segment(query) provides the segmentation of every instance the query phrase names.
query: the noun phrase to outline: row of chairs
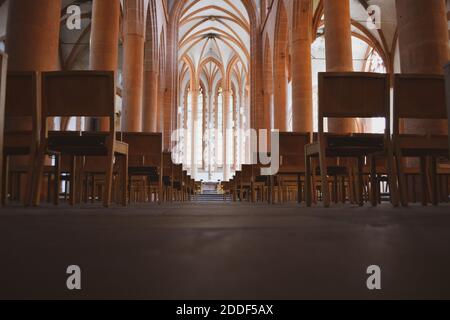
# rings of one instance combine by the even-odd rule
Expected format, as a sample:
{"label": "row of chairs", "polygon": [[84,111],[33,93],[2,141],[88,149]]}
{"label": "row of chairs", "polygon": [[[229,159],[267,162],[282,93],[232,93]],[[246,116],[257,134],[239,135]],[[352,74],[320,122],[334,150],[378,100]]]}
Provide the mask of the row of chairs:
{"label": "row of chairs", "polygon": [[[319,73],[319,132],[315,134],[307,133],[280,133],[280,169],[277,175],[270,177],[261,177],[259,165],[245,165],[226,186],[233,199],[256,201],[282,202],[291,200],[295,197],[300,202],[305,201],[308,206],[321,199],[327,208],[333,202],[343,202],[350,201],[362,206],[366,200],[374,206],[380,203],[383,196],[388,196],[394,206],[401,204],[405,206],[416,196],[410,196],[410,189],[416,191],[415,182],[408,183],[409,178],[419,176],[421,183],[419,189],[423,205],[449,201],[449,169],[441,162],[449,157],[448,136],[417,133],[402,134],[400,128],[403,120],[412,119],[445,121],[447,118],[445,80],[442,75],[396,75],[394,80],[393,133],[391,129],[391,88],[389,75],[351,72],[353,73]],[[382,118],[385,126],[385,134],[341,134],[325,133],[324,120],[335,118]],[[406,158],[420,158],[420,167],[406,167]]]}
{"label": "row of chairs", "polygon": [[[41,203],[43,191],[47,190],[47,200],[58,204],[62,195],[73,205],[82,201],[92,201],[101,200],[105,207],[109,207],[113,199],[124,206],[130,201],[185,201],[190,199],[195,189],[193,180],[183,170],[182,166],[173,164],[171,153],[163,153],[162,134],[116,132],[115,87],[115,74],[111,72],[85,71],[65,72],[7,72],[2,64],[1,76],[2,94],[5,98],[3,117],[7,125],[2,131],[2,183],[1,200],[3,205],[9,200],[20,199],[28,205],[36,206]],[[110,123],[109,132],[54,131],[53,119],[57,117],[63,119],[74,117],[99,118],[108,118]],[[46,189],[44,178],[48,177]],[[6,61],[6,56],[2,56],[2,61]]]}

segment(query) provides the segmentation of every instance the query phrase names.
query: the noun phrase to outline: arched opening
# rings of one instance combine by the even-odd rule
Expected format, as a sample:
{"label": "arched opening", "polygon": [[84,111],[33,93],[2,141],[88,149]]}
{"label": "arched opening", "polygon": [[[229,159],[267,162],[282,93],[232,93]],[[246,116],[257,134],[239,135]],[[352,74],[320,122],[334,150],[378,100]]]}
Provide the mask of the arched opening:
{"label": "arched opening", "polygon": [[[252,28],[252,21],[256,21],[255,15],[248,13],[249,8],[253,8],[253,1],[235,0],[225,0],[218,5],[216,1],[206,0],[188,1],[174,3],[172,30],[171,35],[177,44],[170,59],[174,62],[176,73],[168,76],[171,83],[171,96],[176,102],[176,109],[183,114],[186,106],[190,106],[196,122],[185,122],[184,127],[177,123],[176,128],[182,128],[186,132],[181,135],[191,137],[192,143],[188,144],[185,138],[177,142],[185,145],[179,149],[192,154],[191,158],[183,157],[183,165],[188,168],[193,179],[207,181],[228,180],[246,159],[245,150],[245,140],[237,139],[237,131],[249,127],[247,113],[250,106],[245,96],[253,68],[251,64],[255,63],[250,57],[256,33]],[[184,88],[185,84],[189,84],[189,94],[175,88]],[[197,90],[202,95],[197,95]],[[183,120],[178,117],[177,121]]]}

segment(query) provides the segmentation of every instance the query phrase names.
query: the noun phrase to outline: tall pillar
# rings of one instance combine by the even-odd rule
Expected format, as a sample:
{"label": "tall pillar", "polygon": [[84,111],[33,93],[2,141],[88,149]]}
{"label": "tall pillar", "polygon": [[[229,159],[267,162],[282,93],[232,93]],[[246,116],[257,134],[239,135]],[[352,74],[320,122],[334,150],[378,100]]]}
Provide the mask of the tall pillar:
{"label": "tall pillar", "polygon": [[[165,90],[165,78],[163,68],[161,68],[158,81],[159,81],[158,85],[157,114],[158,119],[157,128],[157,132],[160,132],[165,133],[165,125],[169,125],[165,123],[164,112]],[[165,146],[166,147],[171,145],[166,143]]]}
{"label": "tall pillar", "polygon": [[[90,70],[111,71],[117,71],[118,67],[119,27],[120,29],[120,0],[94,0],[93,2],[90,47]],[[110,123],[108,119],[102,119],[99,126],[100,131],[108,131]]]}
{"label": "tall pillar", "polygon": [[223,98],[223,112],[224,114],[223,118],[224,122],[224,126],[223,146],[224,150],[223,154],[224,160],[224,180],[228,182],[231,178],[231,172],[230,167],[232,156],[229,151],[228,146],[230,139],[232,139],[232,117],[230,117],[230,110],[231,106],[230,102],[232,94],[232,90],[225,90],[222,92]]}
{"label": "tall pillar", "polygon": [[[6,42],[6,51],[9,55],[8,68],[11,71],[54,71],[60,69],[59,58],[59,39],[60,29],[61,7],[60,1],[46,0],[39,1],[27,0],[16,0],[9,3],[9,11]],[[31,123],[25,120],[14,123],[15,130],[27,130],[31,129]]]}
{"label": "tall pillar", "polygon": [[287,132],[287,107],[288,85],[288,78],[286,72],[286,49],[284,49],[280,55],[274,58],[277,60],[282,60],[276,62],[275,71],[275,80],[274,101],[275,99],[274,108],[274,124],[275,128],[281,132]]}
{"label": "tall pillar", "polygon": [[191,153],[191,177],[196,180],[198,171],[197,168],[197,157],[196,153],[197,145],[197,130],[198,106],[199,91],[198,90],[192,90],[190,91],[191,95],[192,111],[192,126],[190,129],[188,125],[188,129],[192,130],[192,134]]}
{"label": "tall pillar", "polygon": [[143,118],[143,132],[158,132],[157,128],[158,120],[158,105],[159,101],[158,96],[158,73],[148,69],[146,65],[145,75],[144,73],[145,81],[144,95]]}
{"label": "tall pillar", "polygon": [[[326,52],[326,58],[327,72],[353,72],[353,67],[352,42],[351,33],[350,0],[324,0],[325,30]],[[355,120],[349,119],[330,119],[328,125],[328,131],[335,133],[347,133],[355,131]]]}
{"label": "tall pillar", "polygon": [[60,1],[48,0],[15,0],[9,2],[9,11],[6,44],[6,51],[9,56],[9,70],[16,71],[54,71],[59,69],[59,39],[60,29],[61,7]]}
{"label": "tall pillar", "polygon": [[145,28],[144,21],[144,5],[142,0],[124,0],[124,36],[123,81],[123,128],[125,131],[136,132],[142,131],[142,116],[143,94],[144,49],[145,38],[144,35]]}
{"label": "tall pillar", "polygon": [[[448,39],[449,41],[446,6],[444,0],[416,0],[412,1],[402,0],[396,0],[401,66],[402,73],[419,74],[443,74],[443,68],[449,58]],[[416,133],[447,134],[445,123],[440,124],[435,121],[415,120],[404,120],[403,125],[404,133]]]}
{"label": "tall pillar", "polygon": [[293,101],[292,108],[293,132],[313,132],[313,105],[312,74],[311,52],[312,34],[312,0],[298,0],[293,2],[292,42],[292,95]]}

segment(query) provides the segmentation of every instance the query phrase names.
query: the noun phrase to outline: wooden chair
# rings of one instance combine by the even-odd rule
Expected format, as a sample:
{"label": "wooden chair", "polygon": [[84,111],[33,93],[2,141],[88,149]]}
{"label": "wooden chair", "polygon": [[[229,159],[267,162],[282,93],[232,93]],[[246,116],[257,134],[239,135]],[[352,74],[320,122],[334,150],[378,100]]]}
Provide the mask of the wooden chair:
{"label": "wooden chair", "polygon": [[[358,73],[319,73],[319,128],[318,141],[305,147],[306,165],[306,191],[307,205],[311,207],[311,178],[312,174],[311,165],[311,158],[315,157],[319,158],[322,191],[324,206],[330,207],[330,194],[328,182],[328,175],[327,158],[355,158],[359,160],[356,170],[356,189],[357,201],[360,206],[364,204],[363,193],[363,170],[364,160],[367,156],[375,164],[376,156],[385,158],[387,162],[391,194],[391,201],[396,207],[397,203],[396,184],[393,173],[393,160],[390,136],[390,93],[389,76],[384,74],[366,73]],[[385,123],[385,135],[348,133],[343,135],[331,133],[324,134],[324,118],[383,118]],[[373,165],[371,175],[372,183],[376,184],[376,166]],[[374,194],[370,199],[373,206],[378,205]]]}
{"label": "wooden chair", "polygon": [[[145,133],[123,132],[119,134],[120,136],[120,140],[129,145],[129,151],[130,165],[128,169],[130,181],[134,177],[141,177],[145,178],[141,187],[137,187],[138,192],[143,192],[144,196],[144,200],[151,200],[152,196],[156,195],[160,204],[163,200],[163,158],[162,135],[161,133]],[[130,183],[130,187],[132,187],[131,182]]]}
{"label": "wooden chair", "polygon": [[173,165],[173,169],[172,170],[173,174],[173,178],[172,182],[173,186],[174,197],[177,202],[184,202],[185,200],[184,190],[183,183],[183,165],[181,164],[176,164],[178,165]]}
{"label": "wooden chair", "polygon": [[163,197],[165,202],[173,202],[175,193],[174,186],[174,172],[175,166],[172,160],[172,153],[170,152],[163,152],[163,183],[164,197]]}
{"label": "wooden chair", "polygon": [[[70,72],[43,72],[42,77],[42,113],[40,142],[37,165],[37,177],[33,192],[34,198],[34,205],[38,206],[40,195],[40,184],[46,154],[66,154],[72,156],[71,185],[71,205],[75,204],[76,169],[75,165],[77,157],[93,156],[98,157],[106,157],[107,161],[105,169],[106,175],[103,202],[104,207],[109,207],[111,203],[114,161],[115,157],[122,162],[122,189],[126,191],[127,181],[128,157],[128,144],[116,140],[115,113],[115,72],[85,71],[72,71]],[[60,135],[49,136],[48,117],[85,117],[108,118],[110,125],[110,131],[94,137],[87,134],[79,135]],[[122,204],[127,205],[126,192],[123,191]]]}
{"label": "wooden chair", "polygon": [[447,117],[445,83],[444,76],[440,75],[425,75],[395,74],[394,99],[394,129],[393,138],[401,198],[402,205],[407,207],[409,200],[407,194],[406,171],[404,163],[404,158],[419,158],[420,162],[421,192],[423,205],[428,205],[428,197],[434,205],[438,205],[438,160],[449,156],[448,136],[444,135],[433,135],[428,133],[418,132],[410,132],[407,134],[401,134],[401,120],[408,119],[446,121]]}
{"label": "wooden chair", "polygon": [[[4,53],[0,52],[0,168],[3,168],[3,157],[4,135],[4,131],[5,109],[5,102],[6,88],[7,62],[8,56]],[[2,183],[0,183],[0,195],[3,195],[3,170],[0,170],[0,180]],[[0,206],[3,206],[3,201],[0,201]]]}
{"label": "wooden chair", "polygon": [[279,145],[280,159],[279,163],[280,167],[276,177],[278,181],[279,189],[279,195],[278,193],[279,202],[283,202],[283,199],[287,199],[291,190],[296,191],[297,197],[297,202],[300,203],[303,201],[303,185],[305,173],[305,146],[311,142],[311,133],[290,133],[282,132],[280,135]]}
{"label": "wooden chair", "polygon": [[[26,172],[25,203],[31,205],[31,192],[34,176],[33,165],[39,141],[39,119],[40,115],[39,96],[39,81],[37,72],[9,72],[7,78],[5,110],[5,121],[2,175],[3,175],[2,184],[2,204],[5,204],[8,192],[8,174],[10,170],[10,157],[28,157],[27,163],[21,161],[20,165],[24,168],[14,168],[19,172]],[[17,125],[20,121],[21,125]]]}
{"label": "wooden chair", "polygon": [[255,196],[254,194],[253,171],[253,165],[247,165],[243,164],[241,169],[240,184],[240,199],[242,202],[245,198],[248,201],[254,201]]}
{"label": "wooden chair", "polygon": [[449,148],[449,158],[450,156],[450,63],[449,63],[445,66],[444,71],[445,69],[446,88],[446,99],[447,111],[448,127],[448,131],[449,131],[448,135],[449,139],[448,138]]}

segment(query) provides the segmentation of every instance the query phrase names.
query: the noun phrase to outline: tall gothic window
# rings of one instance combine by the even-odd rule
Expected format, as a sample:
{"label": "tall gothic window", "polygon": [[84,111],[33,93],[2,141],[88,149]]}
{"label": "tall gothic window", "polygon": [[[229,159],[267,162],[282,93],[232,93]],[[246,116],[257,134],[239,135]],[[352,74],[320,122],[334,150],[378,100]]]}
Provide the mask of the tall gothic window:
{"label": "tall gothic window", "polygon": [[219,88],[217,98],[217,116],[218,120],[217,127],[217,131],[216,131],[218,135],[217,140],[217,148],[216,153],[217,163],[218,167],[223,167],[223,134],[222,134],[224,126],[223,115],[223,99],[222,88]]}

